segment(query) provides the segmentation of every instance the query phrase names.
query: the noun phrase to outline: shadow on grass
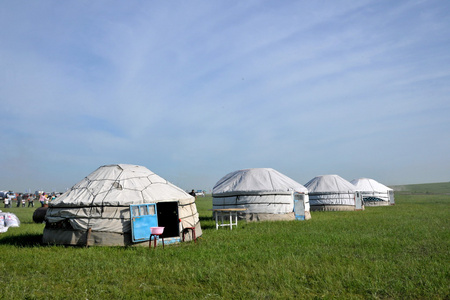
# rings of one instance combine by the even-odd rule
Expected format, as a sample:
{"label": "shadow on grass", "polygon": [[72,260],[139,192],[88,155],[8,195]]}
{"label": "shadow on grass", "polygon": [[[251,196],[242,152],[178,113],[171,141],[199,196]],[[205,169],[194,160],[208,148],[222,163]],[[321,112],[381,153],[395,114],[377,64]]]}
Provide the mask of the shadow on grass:
{"label": "shadow on grass", "polygon": [[42,239],[43,235],[41,234],[21,234],[23,235],[11,236],[5,237],[0,239],[0,245],[12,245],[22,247],[24,247],[46,246],[46,245],[42,243]]}
{"label": "shadow on grass", "polygon": [[200,222],[202,230],[203,229],[210,229],[215,228],[215,222],[212,217],[199,217]]}
{"label": "shadow on grass", "polygon": [[215,229],[216,225],[215,227],[215,224],[210,225],[206,224],[207,225],[201,224],[201,226],[202,230],[207,229]]}

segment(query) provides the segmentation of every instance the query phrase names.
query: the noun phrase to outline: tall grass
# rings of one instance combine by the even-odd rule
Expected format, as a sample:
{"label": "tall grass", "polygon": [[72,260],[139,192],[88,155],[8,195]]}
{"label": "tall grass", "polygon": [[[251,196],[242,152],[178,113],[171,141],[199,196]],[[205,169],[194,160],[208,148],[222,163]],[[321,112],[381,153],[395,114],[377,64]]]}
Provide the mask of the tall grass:
{"label": "tall grass", "polygon": [[10,228],[8,232],[0,236],[0,294],[6,299],[64,299],[69,297],[75,299],[141,299],[145,298],[166,299],[292,299],[305,298],[379,299],[388,298],[415,299],[449,299],[449,256],[450,234],[449,227],[450,197],[443,195],[396,195],[396,205],[389,207],[372,207],[360,212],[312,212],[312,219],[308,221],[267,222],[251,223],[240,222],[231,232],[227,227],[216,230],[211,215],[211,197],[199,198],[197,204],[202,223],[203,235],[196,244],[192,242],[152,249],[137,247],[93,247],[89,248],[39,245],[44,225],[31,222],[32,209],[22,208],[8,209],[18,215],[22,223],[20,228]]}

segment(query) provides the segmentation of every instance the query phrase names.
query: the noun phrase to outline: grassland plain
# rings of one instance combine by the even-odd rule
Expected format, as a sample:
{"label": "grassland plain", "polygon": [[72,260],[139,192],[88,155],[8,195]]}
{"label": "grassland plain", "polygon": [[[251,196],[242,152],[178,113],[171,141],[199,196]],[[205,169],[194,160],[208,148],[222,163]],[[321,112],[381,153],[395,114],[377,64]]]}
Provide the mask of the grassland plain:
{"label": "grassland plain", "polygon": [[403,194],[407,193],[422,194],[445,194],[450,195],[450,182],[441,182],[439,183],[416,184],[404,185],[392,186],[392,187],[397,193],[401,193]]}
{"label": "grassland plain", "polygon": [[22,222],[20,228],[12,228],[0,236],[0,293],[3,299],[255,299],[313,299],[317,298],[362,299],[449,299],[450,195],[401,195],[396,195],[396,205],[388,207],[372,207],[360,212],[312,212],[312,219],[304,222],[295,221],[250,223],[240,222],[238,228],[216,230],[209,209],[212,205],[211,197],[199,198],[197,203],[204,235],[196,243],[190,242],[150,250],[144,247],[71,247],[40,245],[44,225],[32,223],[33,209],[21,208],[3,209],[17,214]]}

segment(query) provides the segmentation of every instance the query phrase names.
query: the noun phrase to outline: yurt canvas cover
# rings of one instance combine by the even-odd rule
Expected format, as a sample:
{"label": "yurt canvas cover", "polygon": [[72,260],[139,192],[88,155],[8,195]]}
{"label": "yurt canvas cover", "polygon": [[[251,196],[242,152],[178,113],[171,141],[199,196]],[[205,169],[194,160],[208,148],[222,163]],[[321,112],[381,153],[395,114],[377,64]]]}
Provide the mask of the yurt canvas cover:
{"label": "yurt canvas cover", "polygon": [[309,199],[312,211],[319,210],[335,211],[346,210],[355,210],[360,208],[360,202],[355,200],[359,200],[361,199],[356,199],[355,186],[338,175],[322,175],[314,178],[304,185],[309,190]]}
{"label": "yurt canvas cover", "polygon": [[304,209],[304,219],[310,219],[310,212],[308,194],[307,189],[301,184],[271,168],[254,168],[250,169],[238,170],[226,175],[217,182],[213,189],[213,209],[234,208],[246,208],[245,212],[239,212],[239,218],[251,221],[274,220],[292,220],[296,219],[294,211],[294,194],[296,194],[296,199],[301,199]]}
{"label": "yurt canvas cover", "polygon": [[[50,203],[46,215],[46,224],[43,236],[43,243],[78,245],[133,245],[132,224],[130,217],[130,205],[133,205],[133,209],[147,208],[151,206],[155,210],[146,213],[157,213],[158,226],[165,227],[163,235],[166,243],[180,241],[186,227],[195,227],[197,238],[202,234],[194,197],[142,166],[122,164],[102,166],[75,185],[68,191]],[[191,233],[185,234],[185,240],[191,240]]]}
{"label": "yurt canvas cover", "polygon": [[361,178],[359,179],[355,179],[350,182],[355,186],[356,190],[360,191],[363,197],[364,205],[369,206],[379,206],[394,205],[394,193],[392,189],[380,183],[373,179],[365,178]]}

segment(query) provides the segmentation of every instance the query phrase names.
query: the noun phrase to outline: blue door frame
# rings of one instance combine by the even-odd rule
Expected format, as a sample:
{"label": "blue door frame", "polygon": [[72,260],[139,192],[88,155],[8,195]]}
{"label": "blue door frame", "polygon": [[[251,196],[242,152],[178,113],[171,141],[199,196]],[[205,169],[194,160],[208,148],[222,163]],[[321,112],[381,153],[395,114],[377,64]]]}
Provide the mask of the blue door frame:
{"label": "blue door frame", "polygon": [[149,241],[151,233],[150,227],[158,227],[157,209],[155,203],[148,204],[130,205],[130,212],[132,235],[132,242],[140,242]]}
{"label": "blue door frame", "polygon": [[298,220],[305,220],[305,211],[304,194],[296,193],[295,192],[293,196],[294,200],[294,209],[295,219]]}

